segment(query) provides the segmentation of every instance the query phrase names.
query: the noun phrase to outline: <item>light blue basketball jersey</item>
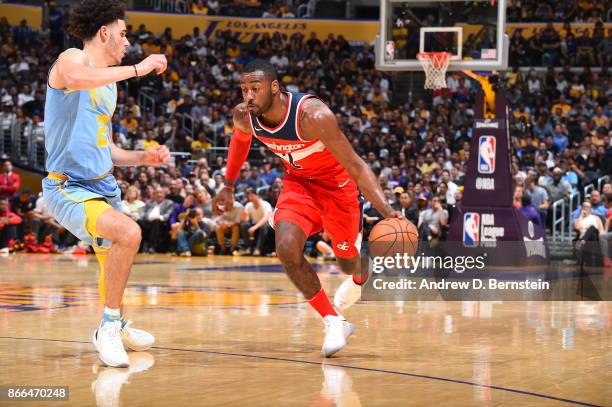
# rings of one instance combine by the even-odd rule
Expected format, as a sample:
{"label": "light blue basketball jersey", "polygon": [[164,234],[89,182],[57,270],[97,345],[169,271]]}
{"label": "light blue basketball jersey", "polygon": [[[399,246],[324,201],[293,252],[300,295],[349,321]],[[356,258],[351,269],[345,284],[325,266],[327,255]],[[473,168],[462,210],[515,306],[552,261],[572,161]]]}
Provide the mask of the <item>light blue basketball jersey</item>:
{"label": "light blue basketball jersey", "polygon": [[86,90],[55,89],[47,85],[44,122],[45,132],[45,146],[47,153],[46,168],[48,172],[62,174],[75,181],[99,180],[103,191],[108,189],[101,185],[115,181],[111,175],[112,180],[104,179],[112,168],[111,151],[111,120],[116,106],[117,96],[116,84],[113,83],[96,89]]}

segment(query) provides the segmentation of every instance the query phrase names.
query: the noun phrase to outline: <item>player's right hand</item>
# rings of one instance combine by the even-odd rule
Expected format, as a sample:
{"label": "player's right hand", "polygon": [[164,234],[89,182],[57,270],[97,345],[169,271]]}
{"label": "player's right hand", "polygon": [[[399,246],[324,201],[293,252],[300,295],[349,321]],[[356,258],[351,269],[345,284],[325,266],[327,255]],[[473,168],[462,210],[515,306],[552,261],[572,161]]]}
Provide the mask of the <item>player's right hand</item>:
{"label": "player's right hand", "polygon": [[385,219],[393,218],[397,218],[401,219],[405,218],[404,215],[403,216],[401,212],[395,210],[390,206],[389,206],[382,211],[380,211],[381,215],[383,215]]}
{"label": "player's right hand", "polygon": [[144,76],[155,70],[156,73],[159,74],[163,73],[167,67],[167,63],[166,56],[162,54],[152,54],[136,65],[136,68],[138,72],[138,76]]}

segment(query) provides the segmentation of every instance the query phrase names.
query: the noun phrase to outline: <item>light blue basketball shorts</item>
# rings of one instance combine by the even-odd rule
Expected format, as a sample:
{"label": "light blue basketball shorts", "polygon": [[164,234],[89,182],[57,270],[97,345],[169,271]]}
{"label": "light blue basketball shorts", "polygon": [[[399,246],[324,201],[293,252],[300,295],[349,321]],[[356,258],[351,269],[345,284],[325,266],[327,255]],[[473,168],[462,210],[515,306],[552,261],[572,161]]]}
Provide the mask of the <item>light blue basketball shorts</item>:
{"label": "light blue basketball shorts", "polygon": [[52,173],[42,181],[44,203],[60,225],[64,227],[79,239],[95,248],[106,249],[110,247],[110,241],[91,234],[91,226],[88,231],[87,225],[88,217],[97,219],[108,206],[121,212],[121,194],[118,186],[113,179],[115,190],[111,196],[101,192],[100,188],[107,190],[114,185],[106,180],[76,181],[68,180],[64,175]]}

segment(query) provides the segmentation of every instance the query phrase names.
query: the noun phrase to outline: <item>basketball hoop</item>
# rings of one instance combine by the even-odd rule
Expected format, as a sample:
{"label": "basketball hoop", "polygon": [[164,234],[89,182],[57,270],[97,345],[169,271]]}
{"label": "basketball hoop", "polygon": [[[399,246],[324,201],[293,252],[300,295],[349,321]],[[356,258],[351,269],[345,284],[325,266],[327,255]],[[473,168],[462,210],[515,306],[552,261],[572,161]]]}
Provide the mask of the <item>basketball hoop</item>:
{"label": "basketball hoop", "polygon": [[424,52],[416,54],[426,74],[426,78],[424,88],[427,89],[436,89],[445,88],[446,86],[445,76],[452,54],[447,52]]}

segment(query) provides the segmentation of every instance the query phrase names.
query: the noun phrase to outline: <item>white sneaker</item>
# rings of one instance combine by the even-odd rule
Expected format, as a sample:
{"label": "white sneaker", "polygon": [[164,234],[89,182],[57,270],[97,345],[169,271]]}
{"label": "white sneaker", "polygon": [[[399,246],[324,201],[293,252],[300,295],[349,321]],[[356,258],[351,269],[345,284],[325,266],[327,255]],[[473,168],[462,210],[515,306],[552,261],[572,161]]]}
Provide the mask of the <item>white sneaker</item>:
{"label": "white sneaker", "polygon": [[113,367],[129,367],[129,359],[122,342],[121,331],[121,321],[120,321],[102,323],[94,332],[93,337],[93,343],[99,353],[100,360],[108,366]]}
{"label": "white sneaker", "polygon": [[332,315],[329,315],[323,318],[323,320],[325,327],[325,337],[322,352],[325,357],[330,357],[337,352],[346,346],[348,337],[354,332],[354,326],[339,315],[334,316]]}
{"label": "white sneaker", "polygon": [[336,309],[342,312],[352,306],[356,302],[360,299],[362,290],[361,286],[356,284],[350,276],[338,287],[334,296],[334,305]]}
{"label": "white sneaker", "polygon": [[150,348],[155,342],[154,336],[143,330],[130,327],[132,321],[128,320],[124,327],[121,330],[121,336],[124,346],[134,351],[144,351]]}

